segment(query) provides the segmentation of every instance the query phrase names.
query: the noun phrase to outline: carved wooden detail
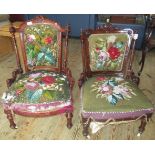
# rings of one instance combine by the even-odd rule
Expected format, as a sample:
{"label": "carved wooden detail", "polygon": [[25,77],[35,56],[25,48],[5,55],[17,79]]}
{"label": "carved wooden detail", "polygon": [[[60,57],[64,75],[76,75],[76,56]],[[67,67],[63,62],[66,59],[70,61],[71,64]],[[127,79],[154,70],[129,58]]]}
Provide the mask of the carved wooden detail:
{"label": "carved wooden detail", "polygon": [[147,125],[146,118],[144,117],[141,118],[141,123],[139,127],[139,133],[142,134],[145,129],[146,123]]}
{"label": "carved wooden detail", "polygon": [[91,119],[90,118],[86,118],[82,117],[83,133],[82,131],[84,137],[86,137],[86,139],[89,134],[89,126],[91,122]]}
{"label": "carved wooden detail", "polygon": [[[65,28],[61,27],[58,23],[52,20],[46,18],[42,16],[37,16],[37,17],[31,20],[23,22],[20,26],[19,28],[11,27],[10,28],[10,32],[12,35],[13,40],[16,54],[17,68],[16,70],[12,72],[12,78],[11,78],[6,81],[7,83],[8,88],[14,83],[18,76],[20,76],[23,72],[23,70],[21,66],[19,54],[19,51],[17,47],[17,43],[15,35],[17,33],[19,33],[21,46],[22,50],[22,54],[24,62],[23,66],[25,69],[24,71],[27,73],[34,70],[46,70],[66,75],[69,82],[69,86],[71,98],[70,103],[71,101],[71,105],[70,105],[66,108],[54,111],[41,111],[35,112],[27,110],[21,111],[23,110],[12,108],[11,104],[10,102],[9,108],[4,107],[4,111],[10,123],[10,127],[12,128],[16,128],[16,124],[14,123],[14,119],[12,113],[24,116],[39,117],[57,115],[57,114],[66,113],[67,121],[67,127],[70,128],[72,127],[72,121],[73,113],[72,115],[73,109],[73,97],[72,92],[75,81],[69,68],[68,69],[68,64],[67,60],[68,56],[68,42],[69,38],[68,37],[70,29],[70,26],[66,26]],[[48,24],[50,25],[58,31],[59,36],[58,41],[58,45],[60,45],[60,48],[58,54],[58,66],[55,70],[55,68],[51,66],[42,68],[42,66],[38,66],[31,69],[27,67],[26,58],[26,50],[24,47],[24,40],[23,33],[24,35],[24,30],[28,23],[34,24],[34,25],[39,23],[44,24]],[[65,42],[64,48],[63,45],[63,39]]]}
{"label": "carved wooden detail", "polygon": [[78,84],[79,88],[81,88],[86,79],[85,78],[85,73],[81,73],[80,76],[79,81],[78,79]]}
{"label": "carved wooden detail", "polygon": [[73,126],[72,121],[73,114],[71,113],[66,113],[67,123],[67,128],[69,128],[69,129]]}
{"label": "carved wooden detail", "polygon": [[[139,82],[140,82],[140,78],[134,74],[132,67],[133,61],[134,61],[135,47],[135,42],[136,38],[134,38],[134,35],[132,30],[130,31],[129,29],[128,34],[133,34],[131,43],[130,47],[128,47],[125,54],[124,59],[123,67],[121,71],[91,71],[90,67],[89,44],[88,39],[90,35],[94,34],[113,33],[118,33],[122,31],[118,29],[113,27],[112,26],[110,23],[107,23],[107,24],[100,27],[96,29],[89,29],[81,31],[81,48],[82,46],[81,52],[82,56],[83,70],[78,81],[78,84],[80,91],[82,86],[85,81],[86,80],[92,76],[100,75],[109,76],[119,76],[123,77],[123,78],[131,81],[138,86]],[[89,126],[91,119],[90,121],[88,117],[84,117],[81,113],[83,128],[83,134],[84,136],[88,136],[89,132],[88,131]],[[143,132],[145,128],[146,123],[145,119],[142,119],[141,124],[139,128],[140,132]],[[132,116],[128,118],[124,118],[114,121],[122,121],[131,120],[135,120],[139,117],[135,118],[133,118]],[[99,119],[99,120],[95,120],[95,121],[104,122],[107,120]],[[150,113],[146,116],[149,117]]]}
{"label": "carved wooden detail", "polygon": [[4,112],[7,116],[7,120],[8,119],[10,124],[10,128],[15,129],[17,128],[15,122],[14,124],[14,120],[12,112],[10,109],[6,108],[5,110],[4,108]]}
{"label": "carved wooden detail", "polygon": [[8,88],[13,84],[17,77],[17,76],[22,74],[24,72],[22,70],[18,69],[16,69],[16,70],[12,72],[12,78],[6,80],[7,86]]}

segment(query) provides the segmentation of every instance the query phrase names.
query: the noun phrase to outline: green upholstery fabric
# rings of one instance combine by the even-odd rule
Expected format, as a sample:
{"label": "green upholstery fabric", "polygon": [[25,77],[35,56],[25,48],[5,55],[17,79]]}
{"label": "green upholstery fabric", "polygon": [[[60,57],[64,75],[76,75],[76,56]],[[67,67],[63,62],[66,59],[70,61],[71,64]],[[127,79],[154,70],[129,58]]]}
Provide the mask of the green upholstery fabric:
{"label": "green upholstery fabric", "polygon": [[55,73],[46,71],[33,71],[35,72],[30,72],[32,73],[25,74],[17,80],[14,83],[9,89],[5,97],[5,100],[11,103],[24,104],[29,104],[50,103],[56,101],[62,101],[66,102],[66,101],[70,100],[70,94],[69,83],[66,76],[62,74]]}
{"label": "green upholstery fabric", "polygon": [[124,59],[124,55],[129,42],[130,42],[130,38],[128,34],[124,33],[112,33],[110,34],[93,34],[89,36],[89,44],[90,62],[90,67],[92,71],[118,71],[122,70],[123,63]]}
{"label": "green upholstery fabric", "polygon": [[54,67],[58,67],[58,53],[59,49],[58,40],[58,31],[51,26],[52,25],[42,24],[37,24],[33,25],[29,25],[25,28],[24,33],[25,48],[26,50],[27,63],[29,67],[36,66],[46,66],[53,65]]}
{"label": "green upholstery fabric", "polygon": [[88,112],[128,112],[134,110],[139,110],[143,109],[152,108],[153,106],[147,98],[142,92],[141,90],[137,88],[137,86],[128,81],[128,85],[136,95],[131,95],[131,98],[123,99],[119,100],[117,104],[116,105],[110,104],[106,97],[101,98],[101,97],[96,98],[97,92],[98,91],[92,91],[92,84],[93,86],[95,81],[96,83],[98,77],[91,77],[93,78],[89,78],[84,84],[82,88],[82,105],[83,111]]}

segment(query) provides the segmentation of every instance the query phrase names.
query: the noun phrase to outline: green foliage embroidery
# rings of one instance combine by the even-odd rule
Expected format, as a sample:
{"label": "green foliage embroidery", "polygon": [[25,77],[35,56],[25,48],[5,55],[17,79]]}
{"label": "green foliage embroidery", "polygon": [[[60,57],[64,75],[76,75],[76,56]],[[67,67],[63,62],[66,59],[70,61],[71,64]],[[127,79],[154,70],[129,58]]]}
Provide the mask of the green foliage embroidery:
{"label": "green foliage embroidery", "polygon": [[52,65],[57,67],[58,59],[58,50],[59,52],[58,40],[57,36],[58,34],[57,30],[56,30],[49,25],[39,24],[35,25],[28,26],[25,30],[25,45],[27,58],[27,62],[28,66],[43,66]]}
{"label": "green foliage embroidery", "polygon": [[105,97],[109,103],[113,104],[111,105],[115,105],[119,102],[118,101],[126,99],[128,100],[128,99],[132,98],[132,95],[136,95],[133,91],[128,84],[128,82],[125,82],[124,79],[120,78],[111,77],[107,78],[99,77],[98,76],[97,81],[94,82],[91,87],[92,87],[92,92],[96,92],[96,98],[103,98]]}
{"label": "green foliage embroidery", "polygon": [[14,97],[14,101],[11,102],[22,103],[36,104],[39,103],[47,103],[55,101],[66,101],[70,99],[70,97],[69,84],[66,76],[62,74],[54,73],[46,71],[35,71],[30,74],[26,74],[16,81],[15,84],[12,85],[10,89],[10,95],[11,93]]}
{"label": "green foliage embroidery", "polygon": [[105,70],[116,71],[121,70],[124,58],[124,56],[128,40],[126,34],[109,34],[111,35],[100,36],[92,35],[89,39],[90,60],[90,66],[92,71],[100,71]]}

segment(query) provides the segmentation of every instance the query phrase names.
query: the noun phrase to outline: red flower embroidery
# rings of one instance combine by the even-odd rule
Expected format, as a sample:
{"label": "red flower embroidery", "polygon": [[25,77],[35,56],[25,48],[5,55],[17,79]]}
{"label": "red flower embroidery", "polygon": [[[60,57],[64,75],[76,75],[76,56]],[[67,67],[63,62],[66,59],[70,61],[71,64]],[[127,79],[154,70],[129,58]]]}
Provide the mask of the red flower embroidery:
{"label": "red flower embroidery", "polygon": [[102,81],[106,79],[105,77],[97,77],[96,80],[98,81]]}
{"label": "red flower embroidery", "polygon": [[116,59],[120,56],[120,52],[118,48],[114,47],[110,47],[108,50],[108,52],[110,56],[110,57],[112,60]]}
{"label": "red flower embroidery", "polygon": [[96,51],[98,54],[100,51],[100,50],[97,46]]}
{"label": "red flower embroidery", "polygon": [[48,76],[44,77],[40,80],[44,83],[48,85],[51,84],[53,84],[55,82],[55,78],[51,76]]}
{"label": "red flower embroidery", "polygon": [[45,44],[49,44],[53,43],[53,39],[50,37],[46,37],[44,40]]}

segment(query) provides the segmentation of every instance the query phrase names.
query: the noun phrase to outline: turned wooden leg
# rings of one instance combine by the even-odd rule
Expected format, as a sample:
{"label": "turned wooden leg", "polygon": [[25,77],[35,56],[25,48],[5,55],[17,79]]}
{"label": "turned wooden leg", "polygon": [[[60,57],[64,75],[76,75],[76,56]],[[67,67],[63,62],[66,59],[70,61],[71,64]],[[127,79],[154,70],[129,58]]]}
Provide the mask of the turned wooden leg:
{"label": "turned wooden leg", "polygon": [[87,137],[89,134],[89,129],[88,131],[89,127],[91,120],[89,119],[88,121],[88,118],[83,118],[82,116],[82,120],[83,130],[83,136]]}
{"label": "turned wooden leg", "polygon": [[67,123],[67,128],[69,128],[69,129],[73,126],[72,121],[73,114],[71,113],[66,113]]}
{"label": "turned wooden leg", "polygon": [[146,123],[146,119],[147,118],[143,117],[141,119],[141,125],[140,123],[138,134],[140,135],[144,132],[145,128],[147,121]]}
{"label": "turned wooden leg", "polygon": [[14,122],[12,113],[10,109],[4,109],[4,113],[7,115],[7,119],[8,119],[10,124],[10,128],[15,129],[17,129],[17,127],[15,123]]}

